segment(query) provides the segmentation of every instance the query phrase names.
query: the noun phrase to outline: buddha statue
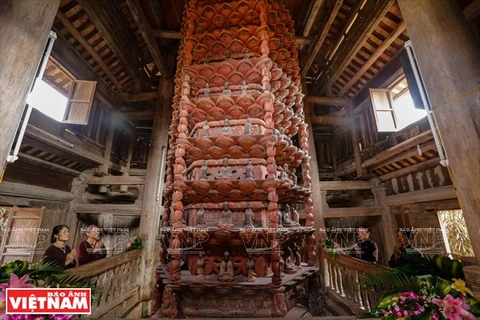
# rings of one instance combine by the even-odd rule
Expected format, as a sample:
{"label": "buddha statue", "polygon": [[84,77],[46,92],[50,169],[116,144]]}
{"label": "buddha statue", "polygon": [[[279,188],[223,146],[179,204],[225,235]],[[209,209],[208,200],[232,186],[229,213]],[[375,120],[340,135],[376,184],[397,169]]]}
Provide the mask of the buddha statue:
{"label": "buddha statue", "polygon": [[198,281],[202,281],[206,280],[204,266],[204,253],[200,251],[199,256],[197,262],[197,274],[196,278]]}
{"label": "buddha statue", "polygon": [[245,80],[242,81],[241,90],[241,94],[244,95],[247,93],[247,85]]}
{"label": "buddha statue", "polygon": [[224,158],[223,161],[223,165],[220,169],[218,173],[217,178],[224,179],[228,179],[232,178],[233,173],[231,167],[229,167],[227,158]]}
{"label": "buddha statue", "polygon": [[244,134],[247,135],[252,135],[252,125],[250,121],[250,118],[247,118],[247,121],[244,126]]}
{"label": "buddha statue", "polygon": [[247,165],[245,169],[246,175],[246,179],[248,180],[252,180],[254,179],[253,170],[253,166],[251,161],[249,158]]}
{"label": "buddha statue", "polygon": [[225,119],[224,122],[224,126],[221,131],[222,134],[231,134],[233,131],[231,127],[228,119]]}
{"label": "buddha statue", "polygon": [[205,211],[203,207],[204,206],[200,206],[200,207],[197,211],[197,227],[205,227],[204,215]]}
{"label": "buddha statue", "polygon": [[208,121],[205,121],[205,122],[202,129],[202,137],[208,137],[209,135],[209,129],[210,129]]}
{"label": "buddha statue", "polygon": [[285,273],[288,274],[292,274],[296,273],[299,269],[299,267],[295,265],[292,258],[291,251],[288,247],[286,252],[285,267]]}
{"label": "buddha statue", "polygon": [[207,180],[207,175],[208,167],[206,161],[207,160],[203,160],[203,163],[200,170],[200,180]]}
{"label": "buddha statue", "polygon": [[252,211],[250,203],[248,205],[247,203],[247,208],[245,211],[245,217],[244,226],[247,227],[252,227],[254,226],[253,221],[253,211]]}
{"label": "buddha statue", "polygon": [[293,207],[291,217],[292,215],[292,219],[296,224],[298,226],[300,226],[299,220],[298,205],[294,205]]}
{"label": "buddha statue", "polygon": [[285,210],[283,214],[282,225],[285,227],[294,227],[296,226],[295,222],[291,220],[290,215],[290,206],[287,204],[285,204]]}
{"label": "buddha statue", "polygon": [[255,262],[252,256],[252,254],[250,254],[249,253],[246,268],[247,266],[247,282],[255,282],[257,278],[256,279],[255,266]]}
{"label": "buddha statue", "polygon": [[218,223],[218,227],[223,228],[233,228],[234,226],[232,214],[232,212],[229,208],[229,203],[226,201],[225,201],[223,206],[223,210],[221,214],[221,217]]}
{"label": "buddha statue", "polygon": [[221,263],[220,268],[218,275],[218,281],[227,282],[229,282],[234,281],[234,277],[235,277],[232,263],[230,260],[230,255],[228,251],[224,251],[224,259]]}
{"label": "buddha statue", "polygon": [[298,182],[298,179],[296,175],[296,170],[294,167],[291,172],[292,181],[294,186],[296,186]]}
{"label": "buddha statue", "polygon": [[292,251],[294,262],[295,265],[299,267],[301,266],[301,256],[299,252],[299,247],[297,243],[294,243],[292,247]]}
{"label": "buddha statue", "polygon": [[207,82],[205,85],[204,92],[204,96],[205,98],[209,98],[210,92],[209,84]]}
{"label": "buddha statue", "polygon": [[230,83],[226,82],[224,84],[224,89],[221,93],[221,95],[232,95],[232,91],[229,88],[229,84]]}

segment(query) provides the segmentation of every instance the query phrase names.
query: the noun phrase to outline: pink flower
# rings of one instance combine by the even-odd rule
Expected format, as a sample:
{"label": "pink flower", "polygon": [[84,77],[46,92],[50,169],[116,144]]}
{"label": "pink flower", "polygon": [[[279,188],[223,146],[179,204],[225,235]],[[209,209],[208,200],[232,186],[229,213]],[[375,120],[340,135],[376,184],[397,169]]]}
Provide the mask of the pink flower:
{"label": "pink flower", "polygon": [[31,284],[27,284],[28,279],[28,275],[24,275],[23,277],[19,278],[16,274],[12,273],[10,275],[10,279],[9,284],[0,284],[0,288],[4,290],[4,291],[8,288],[35,288],[35,286]]}
{"label": "pink flower", "polygon": [[445,317],[450,320],[457,320],[470,319],[475,320],[474,316],[462,307],[464,304],[464,299],[461,297],[454,299],[449,293],[443,300],[435,298],[431,301],[440,307],[440,310]]}
{"label": "pink flower", "polygon": [[402,297],[414,300],[418,300],[419,297],[418,294],[417,294],[413,292],[404,292],[406,293],[402,293],[401,296]]}

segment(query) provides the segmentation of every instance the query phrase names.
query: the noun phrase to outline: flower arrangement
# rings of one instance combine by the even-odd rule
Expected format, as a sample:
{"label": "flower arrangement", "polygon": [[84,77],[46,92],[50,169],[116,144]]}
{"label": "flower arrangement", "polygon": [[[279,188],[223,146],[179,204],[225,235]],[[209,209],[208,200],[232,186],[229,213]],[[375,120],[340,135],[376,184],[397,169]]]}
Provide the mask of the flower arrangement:
{"label": "flower arrangement", "polygon": [[[463,278],[463,271],[459,261],[436,255],[431,258],[426,258],[407,254],[401,256],[405,263],[394,269],[377,269],[366,275],[364,284],[366,288],[375,288],[375,290],[388,290],[378,301],[374,312],[362,314],[357,318],[382,317],[387,320],[400,319],[425,320],[454,320],[477,319],[480,315],[480,302],[474,298],[471,290],[467,287]],[[411,269],[412,265],[416,265],[417,269]],[[430,272],[425,274],[426,269]]]}
{"label": "flower arrangement", "polygon": [[130,250],[142,249],[144,246],[143,239],[139,237],[132,237],[128,243],[127,243],[125,252],[132,251]]}
{"label": "flower arrangement", "polygon": [[341,254],[345,255],[345,252],[341,249],[339,244],[335,243],[332,239],[326,239],[325,241],[324,239],[323,245],[328,254],[332,255],[332,256],[334,259],[337,254]]}
{"label": "flower arrangement", "polygon": [[[69,320],[73,319],[73,315],[62,315],[58,314],[42,315],[6,314],[6,288],[33,288],[37,287],[78,288],[94,288],[90,283],[90,279],[80,278],[73,276],[66,276],[63,269],[50,263],[44,265],[38,264],[31,265],[26,261],[19,260],[2,265],[0,269],[0,320],[6,319],[11,320]],[[92,290],[92,298],[94,291]]]}

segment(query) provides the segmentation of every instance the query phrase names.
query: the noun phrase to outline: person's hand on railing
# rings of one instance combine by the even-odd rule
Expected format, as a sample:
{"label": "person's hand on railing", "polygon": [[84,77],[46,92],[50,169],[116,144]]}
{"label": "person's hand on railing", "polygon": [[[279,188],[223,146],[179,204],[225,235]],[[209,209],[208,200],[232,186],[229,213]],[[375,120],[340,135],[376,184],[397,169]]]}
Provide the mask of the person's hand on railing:
{"label": "person's hand on railing", "polygon": [[72,249],[70,253],[66,255],[65,265],[68,265],[74,261],[77,253],[77,250],[76,249]]}

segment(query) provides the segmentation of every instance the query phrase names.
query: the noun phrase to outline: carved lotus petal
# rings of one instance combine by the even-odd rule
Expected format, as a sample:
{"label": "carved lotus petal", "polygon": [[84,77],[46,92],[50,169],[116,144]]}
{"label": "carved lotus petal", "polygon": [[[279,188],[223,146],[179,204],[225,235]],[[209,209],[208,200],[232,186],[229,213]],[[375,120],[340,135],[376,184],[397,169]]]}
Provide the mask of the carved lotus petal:
{"label": "carved lotus petal", "polygon": [[243,60],[238,64],[237,69],[239,73],[245,74],[253,68],[253,65],[249,62],[251,61],[245,60]]}
{"label": "carved lotus petal", "polygon": [[213,145],[212,141],[208,138],[204,137],[200,137],[196,139],[195,140],[195,146],[200,148],[205,152],[207,152]]}
{"label": "carved lotus petal", "polygon": [[242,2],[241,0],[237,7],[236,11],[240,13],[242,16],[246,14],[250,8],[250,6],[248,2],[243,0]]}
{"label": "carved lotus petal", "polygon": [[201,43],[200,43],[196,45],[193,50],[193,54],[199,56],[205,56],[207,53],[209,51],[207,46]]}
{"label": "carved lotus petal", "polygon": [[217,182],[215,188],[218,192],[224,195],[228,195],[233,189],[232,182],[227,180],[220,180],[218,181]]}
{"label": "carved lotus petal", "polygon": [[217,159],[222,159],[226,152],[227,151],[222,148],[218,146],[213,146],[208,150],[208,154],[211,155],[212,158]]}
{"label": "carved lotus petal", "polygon": [[239,144],[243,149],[248,151],[252,146],[256,144],[256,140],[257,141],[255,137],[248,135],[243,135],[238,137],[238,142]]}
{"label": "carved lotus petal", "polygon": [[216,14],[216,11],[212,6],[208,5],[206,6],[205,6],[201,12],[201,15],[206,18],[210,21],[213,19]]}
{"label": "carved lotus petal", "polygon": [[273,61],[279,63],[277,62],[278,58],[278,53],[275,51],[271,51],[269,54],[269,58]]}
{"label": "carved lotus petal", "polygon": [[276,101],[274,105],[274,113],[278,114],[282,112],[285,108],[285,104],[280,102]]}
{"label": "carved lotus petal", "polygon": [[281,39],[277,37],[274,37],[269,39],[269,46],[270,50],[275,51],[279,49],[282,45]]}
{"label": "carved lotus petal", "polygon": [[257,201],[264,200],[266,198],[267,192],[263,190],[259,189],[256,189],[252,194],[252,199]]}
{"label": "carved lotus petal", "polygon": [[273,180],[267,180],[263,182],[261,188],[264,190],[269,190],[267,189],[272,188],[277,187],[278,183],[277,181]]}
{"label": "carved lotus petal", "polygon": [[232,72],[228,77],[229,83],[232,85],[240,85],[242,83],[243,79],[243,75],[241,73],[234,71],[236,72]]}
{"label": "carved lotus petal", "polygon": [[243,27],[238,31],[237,36],[237,38],[243,43],[245,43],[252,35],[249,29],[245,27]]}
{"label": "carved lotus petal", "polygon": [[228,19],[229,22],[232,27],[235,27],[239,25],[239,24],[242,20],[242,14],[241,14],[238,12],[233,12]]}
{"label": "carved lotus petal", "polygon": [[282,122],[283,118],[284,117],[280,114],[278,114],[274,116],[274,120],[275,124],[280,124]]}
{"label": "carved lotus petal", "polygon": [[262,78],[261,74],[258,70],[254,69],[247,73],[246,77],[248,82],[251,83],[260,83]]}
{"label": "carved lotus petal", "polygon": [[248,47],[250,51],[259,51],[257,50],[260,45],[261,42],[257,37],[253,36],[247,40],[246,45]]}
{"label": "carved lotus petal", "polygon": [[225,113],[223,110],[217,107],[214,107],[211,112],[211,116],[213,117],[214,121],[219,121],[224,119],[226,114]]}
{"label": "carved lotus petal", "polygon": [[210,48],[215,42],[216,40],[211,34],[207,33],[201,37],[200,42]]}
{"label": "carved lotus petal", "polygon": [[199,73],[201,75],[207,79],[208,79],[215,74],[215,70],[211,65],[205,64],[207,65],[203,65],[200,70]]}
{"label": "carved lotus petal", "polygon": [[283,73],[281,69],[279,68],[272,68],[271,71],[271,79],[274,80],[278,80],[282,77]]}
{"label": "carved lotus petal", "polygon": [[251,194],[257,187],[257,185],[255,181],[253,180],[243,180],[239,182],[239,190],[245,194]]}
{"label": "carved lotus petal", "polygon": [[290,19],[290,15],[288,10],[286,9],[282,9],[280,12],[280,20],[283,21],[288,21],[286,20]]}
{"label": "carved lotus petal", "polygon": [[275,26],[275,33],[281,35],[285,33],[288,29],[286,27],[284,23],[277,23]]}
{"label": "carved lotus petal", "polygon": [[206,116],[205,112],[203,110],[197,109],[192,112],[192,116],[194,119],[202,121],[205,120]]}
{"label": "carved lotus petal", "polygon": [[244,44],[239,39],[235,39],[233,40],[232,40],[228,46],[229,46],[229,50],[233,53],[239,53],[243,50],[244,46]]}
{"label": "carved lotus petal", "polygon": [[252,158],[264,158],[266,155],[265,150],[262,146],[258,145],[255,145],[250,148],[249,152]]}
{"label": "carved lotus petal", "polygon": [[280,89],[281,83],[280,81],[271,81],[271,92],[276,92]]}
{"label": "carved lotus petal", "polygon": [[221,74],[227,79],[234,69],[234,67],[228,62],[222,62],[217,68],[217,72]]}
{"label": "carved lotus petal", "polygon": [[255,103],[255,99],[249,94],[245,94],[237,98],[237,104],[242,107],[245,108],[249,107],[250,106]]}
{"label": "carved lotus petal", "polygon": [[255,104],[248,108],[248,115],[252,118],[262,118],[264,111],[264,109],[260,106],[261,105]]}
{"label": "carved lotus petal", "polygon": [[190,19],[192,21],[196,21],[200,16],[197,11],[189,8],[188,10],[187,8],[187,13],[188,19]]}
{"label": "carved lotus petal", "polygon": [[221,136],[216,139],[216,145],[218,146],[224,150],[227,150],[236,143],[234,141],[231,137],[227,136]]}
{"label": "carved lotus petal", "polygon": [[232,201],[238,201],[247,200],[248,198],[243,192],[237,189],[233,189],[230,193],[229,195],[229,199]]}
{"label": "carved lotus petal", "polygon": [[210,86],[211,87],[212,87],[212,83],[214,87],[219,87],[223,86],[226,81],[226,78],[222,75],[217,73],[209,80],[211,81]]}
{"label": "carved lotus petal", "polygon": [[245,110],[242,108],[238,106],[232,106],[228,111],[229,116],[233,119],[239,119],[245,114]]}
{"label": "carved lotus petal", "polygon": [[269,24],[275,24],[277,21],[277,13],[278,12],[274,11],[271,10],[267,12],[268,25]]}
{"label": "carved lotus petal", "polygon": [[213,45],[211,50],[215,55],[219,55],[223,54],[226,48],[226,46],[222,43],[218,41],[216,41]]}
{"label": "carved lotus petal", "polygon": [[225,3],[220,7],[221,8],[217,11],[226,18],[228,18],[233,11],[233,10],[230,4],[229,3]]}
{"label": "carved lotus petal", "polygon": [[213,25],[214,25],[218,28],[222,28],[224,27],[226,23],[226,19],[221,15],[217,14],[213,19]]}
{"label": "carved lotus petal", "polygon": [[229,148],[228,152],[232,158],[240,158],[244,153],[246,151],[239,146],[235,145],[230,148]]}
{"label": "carved lotus petal", "polygon": [[231,96],[220,96],[217,101],[216,104],[218,107],[224,110],[227,110],[235,104],[235,103]]}
{"label": "carved lotus petal", "polygon": [[285,128],[289,128],[292,124],[293,123],[289,120],[283,122],[283,127]]}
{"label": "carved lotus petal", "polygon": [[230,30],[223,30],[220,35],[219,37],[219,41],[225,45],[227,47],[231,41],[235,38]]}

